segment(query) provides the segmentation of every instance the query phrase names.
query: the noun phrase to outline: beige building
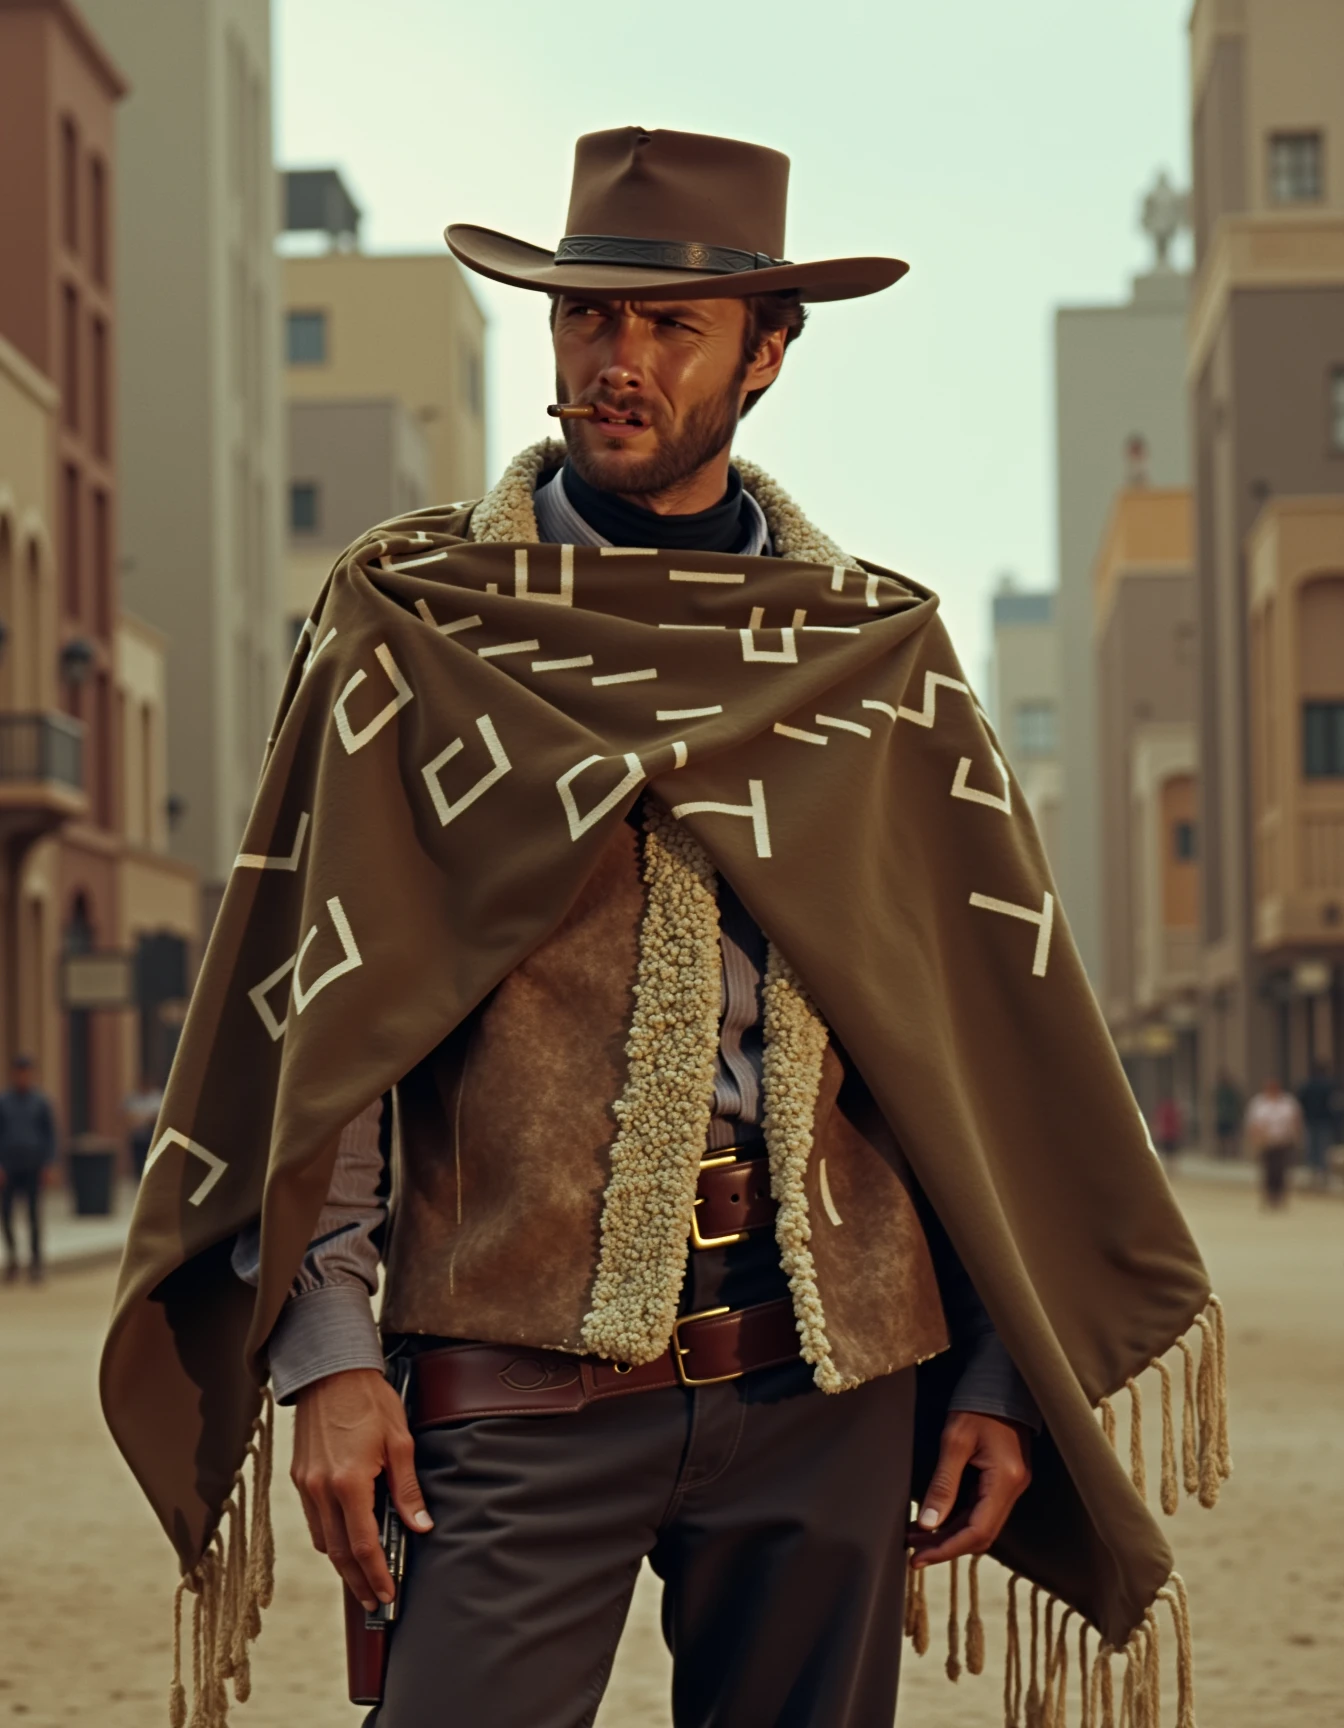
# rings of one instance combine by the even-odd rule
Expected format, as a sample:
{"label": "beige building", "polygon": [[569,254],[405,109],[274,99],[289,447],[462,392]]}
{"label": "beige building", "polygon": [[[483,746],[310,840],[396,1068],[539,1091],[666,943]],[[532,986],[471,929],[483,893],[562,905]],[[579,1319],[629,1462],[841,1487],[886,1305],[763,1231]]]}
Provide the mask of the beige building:
{"label": "beige building", "polygon": [[338,552],[376,523],[431,503],[430,454],[423,426],[398,399],[291,401],[287,407],[289,495],[285,603],[290,640],[296,640]]}
{"label": "beige building", "polygon": [[269,0],[192,0],[192,4],[157,6],[125,0],[86,0],[85,12],[128,74],[131,89],[120,117],[122,184],[116,228],[120,268],[121,586],[129,609],[168,637],[168,777],[173,806],[172,851],[199,868],[213,903],[232,864],[250,806],[287,652],[283,622],[282,530],[283,448],[279,377],[279,269],[275,254],[279,195],[271,148],[271,24]]}
{"label": "beige building", "polygon": [[1175,1098],[1188,1126],[1197,1113],[1199,1098],[1196,1027],[1199,972],[1196,690],[1196,637],[1191,496],[1184,488],[1131,488],[1117,494],[1094,566],[1095,666],[1098,725],[1097,790],[1101,819],[1102,1005],[1140,1103],[1151,1118],[1161,1098]]}
{"label": "beige building", "polygon": [[1344,1072],[1344,1018],[1340,985],[1344,977],[1344,495],[1270,499],[1259,514],[1248,541],[1252,862],[1252,948],[1271,1000],[1273,1057],[1282,1072],[1300,1080],[1315,1061]]}
{"label": "beige building", "polygon": [[[1302,1079],[1309,1051],[1341,1068],[1344,852],[1332,851],[1330,811],[1344,781],[1344,767],[1326,746],[1340,689],[1315,644],[1327,642],[1344,595],[1336,510],[1344,480],[1344,7],[1335,0],[1197,0],[1191,22],[1196,273],[1191,305],[1188,372],[1196,457],[1202,864],[1201,1009],[1206,1082],[1224,1070],[1245,1088],[1274,1068],[1292,1084]],[[1253,705],[1247,677],[1253,659],[1267,696]]]}
{"label": "beige building", "polygon": [[459,265],[446,250],[440,255],[368,255],[352,250],[333,250],[316,257],[288,257],[282,262],[286,347],[285,391],[288,402],[400,401],[425,434],[429,457],[429,503],[451,502],[480,496],[485,487],[484,317]]}
{"label": "beige building", "polygon": [[1004,579],[992,601],[992,638],[989,685],[991,714],[1001,743],[1019,781],[1053,869],[1060,845],[1061,772],[1059,732],[1060,655],[1054,593],[1018,591],[1009,577]]}

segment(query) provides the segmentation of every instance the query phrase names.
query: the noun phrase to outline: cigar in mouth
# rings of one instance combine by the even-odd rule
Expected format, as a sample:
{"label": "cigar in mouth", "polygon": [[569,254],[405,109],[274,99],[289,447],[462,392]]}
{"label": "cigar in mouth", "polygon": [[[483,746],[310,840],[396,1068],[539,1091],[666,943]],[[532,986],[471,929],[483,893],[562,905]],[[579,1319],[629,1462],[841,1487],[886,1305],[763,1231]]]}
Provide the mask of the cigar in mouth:
{"label": "cigar in mouth", "polygon": [[558,419],[594,418],[598,412],[594,404],[555,403],[548,406],[548,415]]}

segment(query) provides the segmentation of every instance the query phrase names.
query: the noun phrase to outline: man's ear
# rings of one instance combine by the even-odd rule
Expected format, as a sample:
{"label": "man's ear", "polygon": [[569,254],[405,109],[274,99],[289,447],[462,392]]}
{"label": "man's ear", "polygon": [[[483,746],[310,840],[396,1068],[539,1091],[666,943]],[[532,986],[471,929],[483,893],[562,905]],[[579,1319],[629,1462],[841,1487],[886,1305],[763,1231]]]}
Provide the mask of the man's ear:
{"label": "man's ear", "polygon": [[743,392],[748,394],[767,387],[775,381],[781,369],[788,342],[788,332],[782,328],[767,332],[762,338],[755,355],[748,365],[743,381]]}

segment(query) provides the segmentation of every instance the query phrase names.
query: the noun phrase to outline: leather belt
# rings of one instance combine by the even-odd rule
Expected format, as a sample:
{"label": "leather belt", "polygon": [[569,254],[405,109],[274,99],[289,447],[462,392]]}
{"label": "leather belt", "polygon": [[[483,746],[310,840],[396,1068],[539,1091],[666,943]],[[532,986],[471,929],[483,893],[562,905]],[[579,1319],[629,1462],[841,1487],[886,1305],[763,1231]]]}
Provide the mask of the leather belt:
{"label": "leather belt", "polygon": [[411,1429],[418,1431],[459,1420],[508,1415],[574,1413],[596,1400],[679,1385],[690,1388],[733,1380],[751,1371],[796,1360],[799,1354],[799,1340],[791,1301],[783,1299],[735,1310],[713,1309],[677,1319],[670,1347],[649,1364],[629,1365],[547,1349],[469,1343],[423,1352],[415,1356],[408,1404]]}
{"label": "leather belt", "polygon": [[709,1154],[702,1160],[692,1218],[691,1239],[694,1249],[714,1248],[745,1240],[749,1231],[773,1225],[778,1208],[770,1193],[768,1162],[764,1157],[740,1159],[737,1148],[728,1148],[721,1152]]}

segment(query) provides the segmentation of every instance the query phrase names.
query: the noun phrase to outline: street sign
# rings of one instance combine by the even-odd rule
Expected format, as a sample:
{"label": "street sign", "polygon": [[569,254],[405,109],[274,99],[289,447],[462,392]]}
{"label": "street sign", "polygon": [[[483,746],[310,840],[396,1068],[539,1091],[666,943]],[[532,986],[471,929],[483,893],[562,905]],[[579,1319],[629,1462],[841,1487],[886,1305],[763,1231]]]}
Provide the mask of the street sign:
{"label": "street sign", "polygon": [[64,955],[62,961],[62,995],[66,1009],[113,1010],[130,1008],[136,1006],[135,967],[133,953],[107,950]]}

